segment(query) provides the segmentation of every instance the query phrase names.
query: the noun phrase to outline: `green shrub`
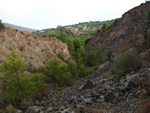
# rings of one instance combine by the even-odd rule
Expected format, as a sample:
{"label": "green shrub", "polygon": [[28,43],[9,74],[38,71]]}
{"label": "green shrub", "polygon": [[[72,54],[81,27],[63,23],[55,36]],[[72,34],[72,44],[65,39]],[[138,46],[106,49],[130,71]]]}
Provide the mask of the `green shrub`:
{"label": "green shrub", "polygon": [[127,51],[128,49],[129,48],[124,48],[122,51],[123,53]]}
{"label": "green shrub", "polygon": [[48,37],[57,37],[56,32],[53,32],[49,34]]}
{"label": "green shrub", "polygon": [[35,82],[32,82],[30,77],[24,74],[25,69],[26,71],[26,66],[25,66],[23,61],[21,57],[22,56],[19,56],[15,50],[11,52],[9,52],[8,57],[8,58],[4,60],[4,64],[0,64],[0,72],[4,73],[3,74],[0,79],[2,83],[2,96],[3,94],[5,104],[11,104],[15,106],[15,107],[20,105],[20,102],[24,99],[30,97],[35,94],[38,90],[37,89],[36,84],[39,84]]}
{"label": "green shrub", "polygon": [[112,49],[110,48],[107,53],[107,60],[109,60],[111,58],[112,54]]}
{"label": "green shrub", "polygon": [[43,90],[43,89],[46,85],[46,83],[44,81],[44,75],[40,73],[35,73],[33,77],[31,77],[31,82],[35,85],[38,92],[42,90]]}
{"label": "green shrub", "polygon": [[112,75],[116,73],[116,68],[111,68],[110,71],[111,76]]}
{"label": "green shrub", "polygon": [[92,51],[90,51],[87,57],[87,65],[90,66],[94,66],[96,62],[96,56],[94,52]]}
{"label": "green shrub", "polygon": [[80,64],[79,67],[78,71],[78,75],[81,77],[84,77],[88,75],[88,73],[87,69],[84,64]]}
{"label": "green shrub", "polygon": [[150,12],[148,12],[148,17],[150,20]]}
{"label": "green shrub", "polygon": [[50,79],[61,87],[65,86],[65,82],[66,80],[71,78],[72,76],[72,75],[68,70],[68,66],[67,68],[66,64],[59,65],[58,61],[56,60],[51,60],[50,62],[49,60],[49,64],[50,65],[46,66],[46,72],[49,77],[50,77]]}
{"label": "green shrub", "polygon": [[63,60],[64,60],[64,54],[61,50],[58,55],[59,58]]}
{"label": "green shrub", "polygon": [[86,58],[86,54],[85,49],[82,45],[81,47],[80,45],[79,52],[81,56],[85,61]]}
{"label": "green shrub", "polygon": [[134,40],[130,38],[129,41],[129,43],[132,43],[133,41]]}
{"label": "green shrub", "polygon": [[125,74],[130,72],[131,71],[138,69],[140,66],[141,68],[141,62],[140,58],[136,52],[134,51],[130,52],[125,54],[123,54],[118,58],[116,63],[114,69],[110,70],[113,72],[111,73],[115,73],[117,79],[121,78],[119,77],[125,76]]}
{"label": "green shrub", "polygon": [[0,19],[0,30],[5,28],[4,23],[3,25]]}
{"label": "green shrub", "polygon": [[100,48],[96,51],[96,59],[98,63],[102,63],[103,59],[102,54],[102,47],[98,47]]}
{"label": "green shrub", "polygon": [[103,24],[101,29],[103,30],[104,29],[108,27],[108,23],[107,22],[103,22],[105,23]]}
{"label": "green shrub", "polygon": [[69,62],[68,67],[69,73],[70,71],[72,75],[75,76],[77,75],[77,66],[75,62]]}

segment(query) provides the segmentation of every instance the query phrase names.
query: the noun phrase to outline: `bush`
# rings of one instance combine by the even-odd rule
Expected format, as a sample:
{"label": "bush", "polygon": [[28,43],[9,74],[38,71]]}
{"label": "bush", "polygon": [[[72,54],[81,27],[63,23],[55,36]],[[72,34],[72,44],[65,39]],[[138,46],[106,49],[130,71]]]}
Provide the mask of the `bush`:
{"label": "bush", "polygon": [[57,37],[56,32],[53,32],[49,34],[48,37]]}
{"label": "bush", "polygon": [[112,49],[110,48],[107,53],[107,59],[109,60],[111,58],[112,54]]}
{"label": "bush", "polygon": [[96,59],[98,63],[102,63],[103,59],[102,54],[102,47],[98,47],[100,48],[96,51]]}
{"label": "bush", "polygon": [[42,90],[43,90],[46,85],[46,83],[44,81],[44,75],[40,73],[35,73],[33,77],[31,78],[31,82],[35,85],[38,92]]}
{"label": "bush", "polygon": [[87,62],[88,66],[94,66],[96,62],[96,56],[94,52],[92,51],[90,51],[87,57]]}
{"label": "bush", "polygon": [[80,77],[84,77],[88,75],[88,73],[87,69],[84,64],[80,64],[79,67],[78,74]]}
{"label": "bush", "polygon": [[72,75],[75,76],[77,75],[77,66],[75,62],[69,62],[68,67],[69,73],[70,71]]}
{"label": "bush", "polygon": [[118,59],[115,65],[114,69],[111,70],[113,74],[114,72],[116,76],[114,76],[118,79],[123,76],[125,76],[125,74],[130,72],[131,71],[138,69],[140,66],[141,68],[141,62],[140,58],[136,52],[135,51],[133,52],[133,51],[125,54],[122,54]]}
{"label": "bush", "polygon": [[104,24],[102,26],[102,30],[108,27],[108,23],[104,22]]}
{"label": "bush", "polygon": [[0,19],[0,30],[5,28],[4,23],[3,25]]}
{"label": "bush", "polygon": [[128,49],[129,48],[124,48],[122,51],[123,53],[127,51]]}
{"label": "bush", "polygon": [[[11,104],[16,107],[19,106],[21,101],[26,98],[30,97],[35,94],[38,90],[38,87],[35,86],[39,83],[36,81],[32,82],[30,77],[24,74],[25,69],[26,71],[26,66],[25,66],[23,61],[21,57],[22,56],[19,56],[15,50],[11,52],[9,52],[8,57],[8,58],[4,60],[4,64],[1,64],[0,67],[0,72],[4,73],[3,74],[0,79],[2,83],[2,96],[3,94],[5,104]],[[43,76],[42,78],[44,79]]]}
{"label": "bush", "polygon": [[63,60],[64,60],[64,54],[61,50],[58,55],[59,58]]}
{"label": "bush", "polygon": [[148,17],[150,20],[150,12],[148,12]]}
{"label": "bush", "polygon": [[51,78],[50,79],[61,87],[65,86],[65,82],[66,80],[71,78],[72,76],[73,75],[69,72],[68,71],[68,66],[67,68],[66,64],[59,65],[58,61],[56,60],[52,60],[48,62],[50,63],[48,64],[50,65],[46,66],[46,71],[47,75]]}

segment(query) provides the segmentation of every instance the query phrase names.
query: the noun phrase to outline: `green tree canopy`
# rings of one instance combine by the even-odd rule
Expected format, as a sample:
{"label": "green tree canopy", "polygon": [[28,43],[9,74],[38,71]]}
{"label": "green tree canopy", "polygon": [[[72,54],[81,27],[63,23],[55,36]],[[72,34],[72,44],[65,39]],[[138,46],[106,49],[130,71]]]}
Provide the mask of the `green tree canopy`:
{"label": "green tree canopy", "polygon": [[71,78],[72,76],[72,75],[68,70],[68,66],[67,68],[66,64],[59,65],[58,61],[56,60],[51,60],[50,59],[49,64],[50,65],[46,66],[46,71],[47,75],[51,78],[51,80],[57,84],[62,87],[63,85],[64,87],[65,83],[66,80]]}
{"label": "green tree canopy", "polygon": [[107,59],[109,60],[111,58],[112,54],[112,49],[110,48],[107,53]]}
{"label": "green tree canopy", "polygon": [[100,48],[96,51],[96,59],[98,63],[102,63],[103,59],[102,54],[102,47],[98,47]]}
{"label": "green tree canopy", "polygon": [[80,49],[81,42],[80,38],[75,38],[73,44],[74,42],[74,48],[76,52],[79,47]]}
{"label": "green tree canopy", "polygon": [[[2,83],[2,94],[4,97],[6,103],[4,104],[11,104],[15,106],[19,106],[19,104],[22,100],[31,96],[35,94],[38,90],[36,86],[39,83],[36,81],[32,82],[30,77],[26,75],[25,75],[24,71],[26,70],[26,66],[25,66],[23,61],[20,55],[17,54],[16,50],[13,51],[8,53],[8,58],[4,60],[4,64],[0,64],[0,72],[2,72],[3,73],[0,79]],[[44,82],[41,81],[41,85],[45,86]],[[43,79],[44,81],[44,76],[41,76],[40,79],[41,80]],[[39,79],[36,77],[34,77],[38,79],[35,80],[38,80]]]}
{"label": "green tree canopy", "polygon": [[63,32],[64,33],[60,33],[58,36],[58,39],[62,40],[61,41],[65,43],[67,39],[67,34]]}
{"label": "green tree canopy", "polygon": [[69,73],[70,71],[72,75],[75,76],[77,75],[77,66],[75,62],[69,62],[68,67]]}
{"label": "green tree canopy", "polygon": [[87,64],[90,66],[94,66],[96,62],[96,56],[94,52],[92,51],[90,51],[87,57]]}
{"label": "green tree canopy", "polygon": [[74,42],[73,44],[74,39],[72,38],[67,38],[66,43],[67,41],[68,48],[70,53],[73,54],[74,52]]}
{"label": "green tree canopy", "polygon": [[101,29],[103,30],[104,29],[108,27],[108,23],[107,22],[103,22],[105,23],[103,24]]}

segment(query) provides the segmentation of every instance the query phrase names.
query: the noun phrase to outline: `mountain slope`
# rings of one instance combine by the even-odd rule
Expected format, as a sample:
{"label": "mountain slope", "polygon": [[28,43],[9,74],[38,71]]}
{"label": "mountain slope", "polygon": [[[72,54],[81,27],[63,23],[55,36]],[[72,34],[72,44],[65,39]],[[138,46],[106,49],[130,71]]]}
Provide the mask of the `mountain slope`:
{"label": "mountain slope", "polygon": [[63,26],[59,26],[56,28],[45,29],[35,32],[35,34],[39,35],[37,36],[47,37],[50,33],[55,32],[57,33],[55,34],[58,34],[64,32],[68,35],[75,37],[76,36],[80,37],[80,34],[83,38],[84,34],[88,36],[88,37],[92,35],[91,34],[97,33],[96,32],[96,31],[101,29],[101,28],[104,23],[105,22],[109,23],[107,24],[111,24],[116,20],[106,20],[108,21],[95,21],[85,22],[73,25]]}
{"label": "mountain slope", "polygon": [[[85,47],[87,52],[91,51],[92,50],[96,51],[100,46],[102,46],[105,54],[108,50],[108,49],[112,48],[113,53],[117,54],[118,53],[123,52],[121,51],[125,48],[130,48],[137,45],[139,43],[142,41],[140,40],[144,40],[144,35],[143,33],[145,28],[148,24],[149,21],[150,23],[150,20],[148,16],[148,14],[150,11],[150,2],[148,2],[132,9],[125,13],[122,17],[109,27],[106,29],[100,32],[99,32],[90,39],[87,43]],[[137,41],[139,40],[139,42]]]}
{"label": "mountain slope", "polygon": [[38,30],[28,28],[15,25],[3,22],[3,24],[7,27],[9,27],[20,30],[21,31],[23,31],[34,32]]}
{"label": "mountain slope", "polygon": [[53,37],[51,38],[41,38],[34,35],[28,32],[19,31],[15,29],[10,28],[6,28],[6,29],[0,31],[0,58],[2,61],[7,57],[8,51],[12,51],[12,50],[16,49],[17,51],[22,57],[26,65],[31,68],[35,70],[41,69],[41,68],[46,66],[44,65],[47,65],[50,59],[57,59],[62,63],[64,62],[60,59],[58,57],[59,52],[62,51],[64,54],[64,58],[67,60],[71,58],[70,53],[69,53],[67,44],[65,44],[59,40]]}

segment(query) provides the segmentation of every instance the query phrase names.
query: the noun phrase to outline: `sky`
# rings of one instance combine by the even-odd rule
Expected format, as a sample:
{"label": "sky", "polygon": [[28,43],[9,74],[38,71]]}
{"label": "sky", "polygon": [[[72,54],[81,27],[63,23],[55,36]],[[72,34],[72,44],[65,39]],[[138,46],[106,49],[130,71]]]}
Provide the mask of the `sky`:
{"label": "sky", "polygon": [[145,0],[0,0],[0,19],[4,22],[16,25],[30,28],[34,29],[38,29],[54,28],[60,25],[60,26],[76,24],[80,22],[99,21],[111,20],[112,19],[119,18],[126,12],[136,6],[140,5],[141,3],[145,3]]}

